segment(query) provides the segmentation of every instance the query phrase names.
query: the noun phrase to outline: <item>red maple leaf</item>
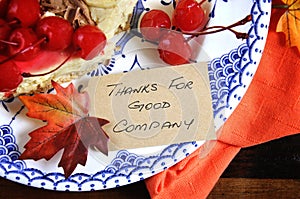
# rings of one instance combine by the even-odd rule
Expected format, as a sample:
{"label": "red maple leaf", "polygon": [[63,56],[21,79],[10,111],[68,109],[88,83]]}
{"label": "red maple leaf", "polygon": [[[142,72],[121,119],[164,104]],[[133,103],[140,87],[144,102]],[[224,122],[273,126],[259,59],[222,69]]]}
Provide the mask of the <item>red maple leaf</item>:
{"label": "red maple leaf", "polygon": [[101,127],[110,121],[101,118],[91,117],[88,115],[90,103],[88,93],[84,92],[81,93],[77,91],[72,83],[66,88],[61,87],[58,83],[52,82],[53,87],[56,90],[56,94],[36,94],[32,96],[20,96],[19,98],[28,109],[27,116],[45,121],[48,124],[29,133],[31,139],[25,144],[25,151],[21,154],[20,159],[29,159],[38,160],[44,158],[47,160],[51,159],[58,151],[64,149],[61,159],[58,166],[64,168],[64,173],[66,178],[70,176],[78,164],[85,165],[88,153],[88,148],[91,146],[95,146],[103,153],[107,155],[108,153],[108,136]]}

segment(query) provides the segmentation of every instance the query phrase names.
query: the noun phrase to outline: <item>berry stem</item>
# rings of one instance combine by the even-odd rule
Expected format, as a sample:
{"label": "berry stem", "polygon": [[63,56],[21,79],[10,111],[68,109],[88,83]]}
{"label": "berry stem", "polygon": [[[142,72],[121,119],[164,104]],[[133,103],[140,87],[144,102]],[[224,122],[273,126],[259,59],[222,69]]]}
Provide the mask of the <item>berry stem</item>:
{"label": "berry stem", "polygon": [[7,23],[7,24],[11,26],[12,25],[20,24],[20,21],[16,19],[14,20],[13,20]]}
{"label": "berry stem", "polygon": [[72,56],[73,54],[72,52],[64,61],[55,68],[51,70],[44,73],[36,74],[27,73],[25,72],[21,74],[24,78],[32,77],[36,77],[43,76],[50,74],[55,71],[62,67]]}
{"label": "berry stem", "polygon": [[203,0],[197,4],[201,5],[208,0]]}
{"label": "berry stem", "polygon": [[16,46],[20,45],[19,44],[15,42],[13,42],[2,40],[0,38],[0,42],[6,44]]}
{"label": "berry stem", "polygon": [[[243,33],[235,31],[231,28],[238,26],[243,25],[252,20],[252,16],[251,15],[247,15],[245,18],[235,23],[225,27],[223,26],[216,26],[208,27],[204,29],[200,32],[195,32],[191,33],[189,32],[181,32],[184,34],[188,35],[197,36],[211,34],[221,32],[221,31],[228,30],[234,33],[239,40],[240,38],[244,39],[248,38],[248,34],[247,33]],[[217,30],[208,31],[206,30],[215,29],[218,28]]]}
{"label": "berry stem", "polygon": [[246,17],[239,21],[227,27],[232,28],[238,26],[243,25],[251,21],[252,19],[252,15],[247,15]]}
{"label": "berry stem", "polygon": [[13,59],[19,55],[26,52],[39,45],[47,40],[47,39],[48,38],[44,37],[42,38],[32,45],[23,49],[7,58],[1,61],[0,64],[2,64]]}
{"label": "berry stem", "polygon": [[298,0],[294,0],[291,4],[287,5],[288,4],[272,4],[272,8],[279,9],[283,9],[287,10],[296,3],[297,3]]}
{"label": "berry stem", "polygon": [[12,26],[13,25],[20,24],[20,21],[16,19],[16,20],[11,21],[5,24],[0,25],[0,27],[2,27],[6,25]]}
{"label": "berry stem", "polygon": [[[238,39],[243,38],[241,39],[245,39],[248,38],[247,33],[244,33],[236,31],[229,27],[219,26],[211,26],[213,27],[206,28],[205,31],[207,31],[208,32],[204,32],[208,34],[209,34],[222,31],[225,30],[227,30],[235,34]],[[208,31],[207,30],[210,30],[211,29],[218,29],[214,31]]]}
{"label": "berry stem", "polygon": [[289,7],[289,5],[283,4],[274,4],[273,3],[272,8],[279,9],[288,9]]}

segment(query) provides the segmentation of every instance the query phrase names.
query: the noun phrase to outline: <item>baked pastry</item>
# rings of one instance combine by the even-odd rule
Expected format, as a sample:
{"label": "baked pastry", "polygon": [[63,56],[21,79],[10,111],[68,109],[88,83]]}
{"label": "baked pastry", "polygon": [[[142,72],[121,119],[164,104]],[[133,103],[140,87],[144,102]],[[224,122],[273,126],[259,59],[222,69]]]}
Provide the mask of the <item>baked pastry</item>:
{"label": "baked pastry", "polygon": [[[99,55],[87,59],[76,56],[71,57],[68,49],[60,52],[54,51],[46,51],[31,60],[21,61],[17,61],[13,60],[16,64],[22,68],[23,72],[30,74],[27,78],[23,78],[21,82],[15,89],[7,90],[0,92],[0,100],[6,99],[13,96],[30,93],[46,91],[51,87],[51,79],[59,83],[68,82],[81,76],[91,71],[97,67],[99,63],[109,60],[113,54],[115,46],[110,40],[114,35],[129,28],[130,18],[137,0],[69,0],[40,0],[40,7],[42,15],[41,18],[45,18],[51,16],[57,16],[68,20],[72,25],[75,30],[79,28],[88,25],[97,26],[104,34],[106,38],[106,45]],[[31,74],[45,74],[36,76]]]}

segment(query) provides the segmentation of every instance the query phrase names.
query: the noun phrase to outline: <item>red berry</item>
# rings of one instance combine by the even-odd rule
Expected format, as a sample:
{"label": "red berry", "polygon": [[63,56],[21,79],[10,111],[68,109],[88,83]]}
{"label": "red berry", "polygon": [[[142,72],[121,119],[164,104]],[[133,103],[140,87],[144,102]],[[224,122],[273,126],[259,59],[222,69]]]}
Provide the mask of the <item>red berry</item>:
{"label": "red berry", "polygon": [[40,50],[40,46],[35,44],[38,42],[38,38],[34,31],[30,28],[16,28],[11,34],[9,40],[11,42],[19,44],[17,45],[9,45],[8,47],[10,56],[15,56],[13,55],[18,54],[15,58],[15,60],[22,61],[24,61],[32,59],[37,56]]}
{"label": "red berry", "polygon": [[10,2],[8,6],[7,17],[8,21],[12,21],[16,20],[20,23],[21,27],[27,27],[35,25],[40,18],[40,7],[39,0],[10,0]]}
{"label": "red berry", "polygon": [[106,37],[105,35],[98,27],[90,25],[86,25],[81,27],[76,30],[73,36],[73,44],[75,48],[78,52],[80,57],[86,60],[88,60],[92,59],[98,55],[102,52],[106,45]]}
{"label": "red berry", "polygon": [[71,44],[73,32],[73,28],[70,23],[66,20],[60,17],[54,16],[49,16],[51,17],[46,17],[40,20],[37,25],[36,30],[36,32],[39,38],[46,38],[46,40],[42,45],[45,49],[50,50],[63,50],[65,49]]}
{"label": "red berry", "polygon": [[5,16],[8,9],[8,2],[9,4],[8,0],[0,0],[0,18],[6,17]]}
{"label": "red berry", "polygon": [[[0,40],[7,41],[11,31],[11,29],[7,23],[2,19],[0,17]],[[0,51],[3,51],[6,47],[7,45],[4,43],[0,41]]]}
{"label": "red berry", "polygon": [[7,61],[3,63],[1,63],[2,59],[3,60],[7,58],[3,56],[0,56],[0,88],[0,92],[7,92],[13,90],[22,82],[23,78],[19,69],[16,64],[12,61]]}
{"label": "red berry", "polygon": [[160,28],[169,29],[170,29],[171,25],[171,21],[169,16],[164,12],[164,11],[155,9],[148,12],[142,17],[140,25],[140,30],[144,38],[151,41],[157,41],[160,37],[162,33],[162,29]]}
{"label": "red berry", "polygon": [[195,0],[180,0],[177,5],[173,13],[172,20],[173,26],[174,26],[182,31],[189,32],[202,30],[205,25],[207,20],[204,11],[201,6],[201,3],[199,3]]}
{"label": "red berry", "polygon": [[178,32],[173,31],[169,31],[160,38],[159,42],[158,49],[160,56],[161,59],[165,62],[171,65],[177,65],[184,64],[188,63],[192,56],[192,50],[190,46],[187,42],[182,34]]}

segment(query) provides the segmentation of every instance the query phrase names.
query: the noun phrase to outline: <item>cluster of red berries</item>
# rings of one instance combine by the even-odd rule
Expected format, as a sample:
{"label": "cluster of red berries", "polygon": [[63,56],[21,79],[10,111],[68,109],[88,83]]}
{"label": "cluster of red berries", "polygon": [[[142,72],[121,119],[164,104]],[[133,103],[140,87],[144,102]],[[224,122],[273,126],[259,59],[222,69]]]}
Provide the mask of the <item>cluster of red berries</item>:
{"label": "cluster of red berries", "polygon": [[189,34],[197,32],[202,30],[208,22],[208,18],[205,13],[202,7],[201,7],[205,0],[198,3],[196,0],[179,0],[172,14],[172,20],[164,11],[156,9],[150,11],[144,14],[141,20],[140,25],[140,31],[144,38],[152,42],[158,42],[158,51],[161,59],[167,63],[173,65],[178,65],[182,64],[189,63],[192,57],[192,51],[191,47],[188,42],[183,33]]}
{"label": "cluster of red berries", "polygon": [[87,25],[80,27],[75,30],[70,22],[59,16],[55,16],[41,17],[43,14],[40,8],[39,0],[0,0],[0,92],[5,92],[16,88],[23,80],[22,70],[15,63],[15,61],[25,62],[34,59],[42,51],[71,51],[73,56],[80,57],[87,60],[95,57],[103,50],[106,44],[106,36],[98,27],[91,25]]}

